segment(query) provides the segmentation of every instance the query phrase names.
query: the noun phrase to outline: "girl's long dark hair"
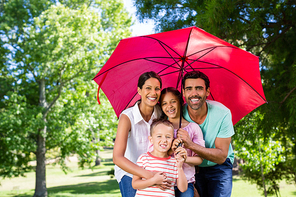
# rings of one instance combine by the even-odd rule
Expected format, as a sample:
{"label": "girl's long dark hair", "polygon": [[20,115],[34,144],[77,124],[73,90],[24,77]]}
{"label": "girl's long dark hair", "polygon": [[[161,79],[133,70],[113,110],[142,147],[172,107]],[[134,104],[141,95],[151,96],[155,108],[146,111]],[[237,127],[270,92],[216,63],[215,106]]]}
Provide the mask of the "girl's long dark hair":
{"label": "girl's long dark hair", "polygon": [[[165,94],[170,92],[176,96],[179,102],[180,109],[178,110],[182,110],[182,107],[184,103],[183,97],[180,92],[180,91],[173,87],[166,87],[168,88],[164,88],[161,92],[160,99],[159,98],[160,107],[163,100],[163,97]],[[161,119],[162,118],[167,119],[167,118],[166,114],[162,111]],[[180,112],[181,114],[181,111]]]}

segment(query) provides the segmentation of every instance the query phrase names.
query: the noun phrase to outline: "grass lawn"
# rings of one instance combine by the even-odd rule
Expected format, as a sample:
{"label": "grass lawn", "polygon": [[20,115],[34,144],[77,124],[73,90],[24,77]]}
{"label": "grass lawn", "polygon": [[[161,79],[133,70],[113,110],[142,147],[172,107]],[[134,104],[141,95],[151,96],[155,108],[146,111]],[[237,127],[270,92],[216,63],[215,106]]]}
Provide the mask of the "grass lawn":
{"label": "grass lawn", "polygon": [[[112,197],[121,197],[117,182],[115,178],[111,178],[107,173],[112,169],[114,165],[111,160],[112,154],[112,149],[107,149],[101,153],[101,156],[104,160],[101,166],[97,167],[93,170],[87,169],[79,169],[76,161],[69,161],[68,166],[72,169],[65,175],[58,166],[47,165],[47,183],[48,193],[50,197],[85,197],[89,196]],[[35,172],[26,173],[26,177],[20,177],[1,180],[0,191],[0,197],[11,197],[15,196],[22,197],[26,197],[33,196],[35,185]],[[255,186],[248,183],[242,180],[237,176],[234,176],[233,181],[233,188],[232,197],[258,197],[262,196]],[[283,181],[280,186],[281,197],[287,197],[296,196],[296,189],[295,185],[288,185]]]}

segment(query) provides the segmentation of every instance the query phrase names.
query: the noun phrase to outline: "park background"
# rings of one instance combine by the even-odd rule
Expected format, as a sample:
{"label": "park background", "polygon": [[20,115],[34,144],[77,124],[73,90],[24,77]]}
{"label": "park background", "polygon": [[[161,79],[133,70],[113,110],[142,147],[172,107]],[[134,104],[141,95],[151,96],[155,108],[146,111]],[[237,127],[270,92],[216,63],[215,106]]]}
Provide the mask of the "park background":
{"label": "park background", "polygon": [[[197,26],[218,37],[260,57],[260,69],[263,87],[268,103],[261,106],[249,114],[235,125],[235,134],[232,141],[238,163],[238,174],[234,179],[234,196],[242,195],[253,196],[257,195],[288,196],[296,196],[295,124],[296,112],[296,35],[295,31],[296,19],[296,2],[291,0],[231,1],[209,0],[205,1],[177,0],[138,0],[132,1],[137,18],[128,12],[121,0],[2,0],[0,4],[0,52],[1,56],[0,83],[0,171],[1,180],[0,196],[75,196],[84,195],[115,196],[119,194],[118,186],[112,175],[111,149],[116,132],[117,119],[112,108],[103,92],[100,92],[100,106],[97,102],[97,86],[92,79],[104,64],[112,53],[120,39],[132,36],[132,24],[142,22],[140,35],[177,29],[192,26]],[[30,185],[25,189],[16,184],[22,180]],[[143,32],[144,27],[150,26],[152,20],[154,30],[149,29]],[[78,182],[86,177],[93,178],[90,182]],[[70,182],[72,176],[80,178]]]}

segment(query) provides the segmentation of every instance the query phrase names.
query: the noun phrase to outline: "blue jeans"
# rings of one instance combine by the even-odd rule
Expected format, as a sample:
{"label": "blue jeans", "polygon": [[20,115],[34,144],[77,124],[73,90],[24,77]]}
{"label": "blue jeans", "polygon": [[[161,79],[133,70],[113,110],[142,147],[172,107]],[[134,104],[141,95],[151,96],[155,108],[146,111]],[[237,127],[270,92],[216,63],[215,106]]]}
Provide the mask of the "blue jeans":
{"label": "blue jeans", "polygon": [[122,197],[134,197],[136,193],[136,191],[132,186],[132,178],[128,176],[124,175],[119,183],[119,186]]}
{"label": "blue jeans", "polygon": [[177,187],[177,186],[174,187],[175,191],[175,196],[178,197],[194,197],[194,188],[193,183],[188,183],[188,189],[184,192],[180,192],[180,191]]}
{"label": "blue jeans", "polygon": [[225,162],[222,164],[209,167],[199,167],[199,172],[195,174],[196,181],[195,186],[200,196],[201,197],[229,197],[231,196],[232,186],[232,170],[233,166],[229,158],[227,158]]}

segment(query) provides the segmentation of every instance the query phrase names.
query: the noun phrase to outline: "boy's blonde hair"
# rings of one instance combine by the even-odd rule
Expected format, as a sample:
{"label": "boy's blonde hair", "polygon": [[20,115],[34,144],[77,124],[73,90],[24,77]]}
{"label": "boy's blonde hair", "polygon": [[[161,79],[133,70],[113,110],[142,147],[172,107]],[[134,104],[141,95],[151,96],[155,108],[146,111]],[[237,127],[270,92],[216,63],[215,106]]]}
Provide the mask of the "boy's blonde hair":
{"label": "boy's blonde hair", "polygon": [[166,119],[161,118],[157,119],[154,119],[150,127],[150,135],[151,137],[154,131],[154,129],[157,125],[162,124],[163,124],[172,128],[173,132],[174,131],[174,127],[172,123],[168,120]]}

